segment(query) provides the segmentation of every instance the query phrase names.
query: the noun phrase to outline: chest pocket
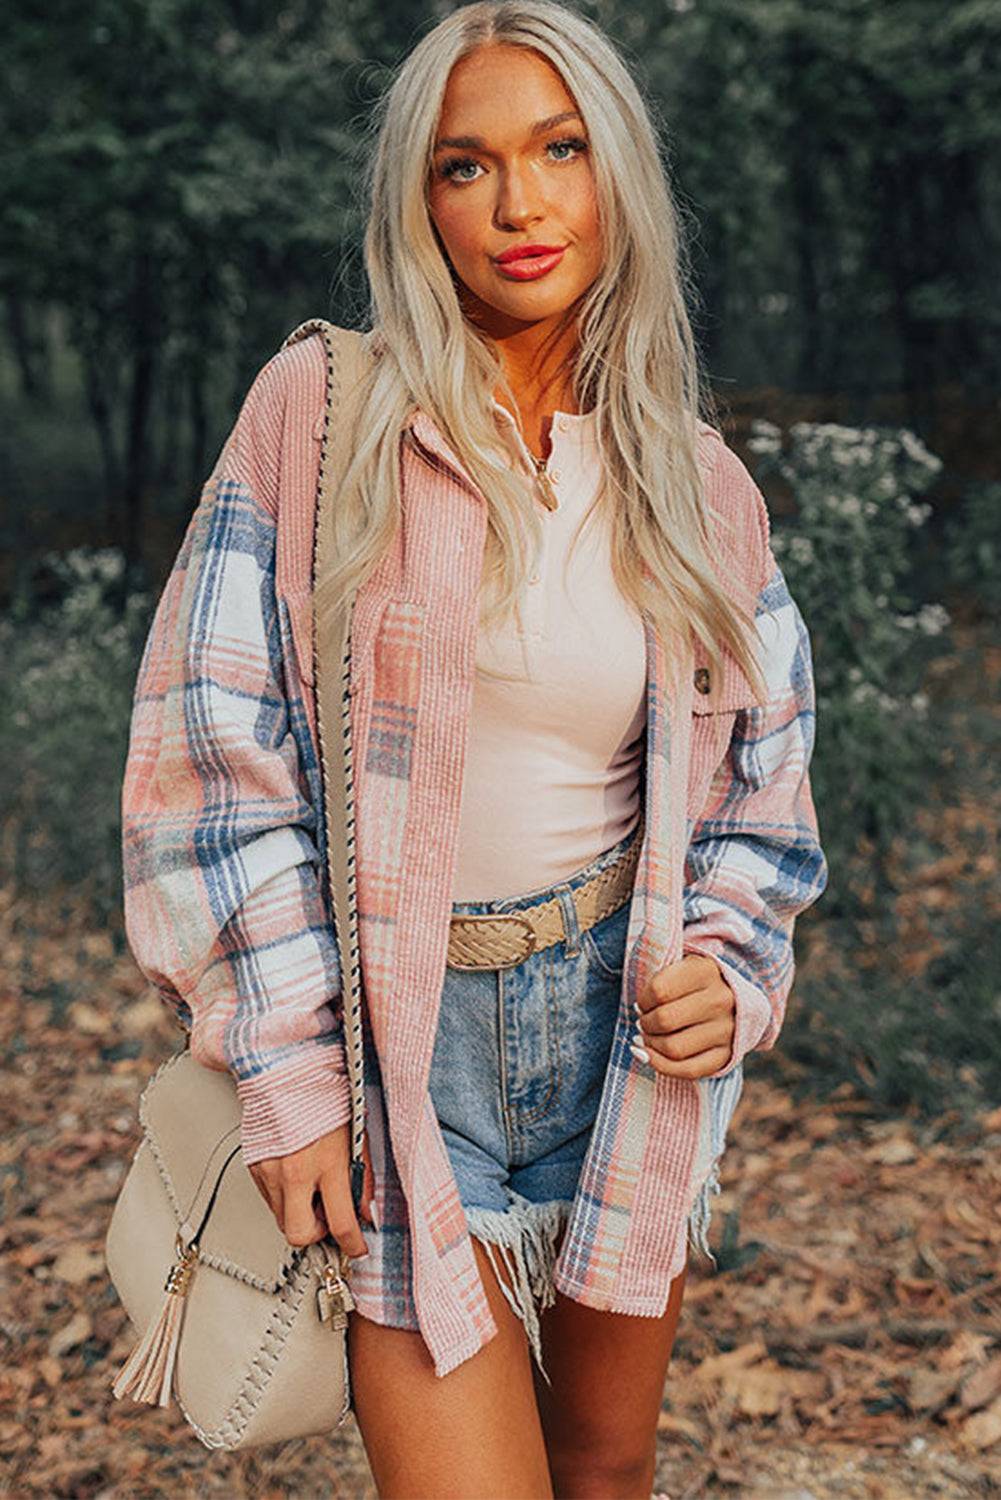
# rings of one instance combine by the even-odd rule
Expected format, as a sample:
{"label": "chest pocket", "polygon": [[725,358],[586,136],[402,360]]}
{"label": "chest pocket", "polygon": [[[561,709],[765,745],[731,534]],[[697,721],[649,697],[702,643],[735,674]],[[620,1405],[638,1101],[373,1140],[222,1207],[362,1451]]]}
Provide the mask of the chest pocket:
{"label": "chest pocket", "polygon": [[688,799],[690,817],[697,817],[702,809],[717,771],[721,770],[727,756],[737,715],[740,710],[756,706],[751,684],[737,662],[728,651],[723,651],[723,671],[713,664],[702,642],[696,640],[694,646],[691,736]]}
{"label": "chest pocket", "polygon": [[[315,690],[313,597],[311,588],[288,588],[282,598],[282,623],[286,638],[283,644],[287,661],[293,664],[300,680],[309,690]],[[352,631],[351,676],[351,693],[358,695],[371,673],[373,661],[372,637],[373,633],[372,624],[367,618],[359,618],[361,612],[356,603],[356,613]],[[355,637],[369,642],[368,646],[355,645]]]}
{"label": "chest pocket", "polygon": [[302,588],[288,589],[280,598],[287,620],[287,626],[292,661],[301,681],[312,686],[314,681],[312,599],[311,590]]}

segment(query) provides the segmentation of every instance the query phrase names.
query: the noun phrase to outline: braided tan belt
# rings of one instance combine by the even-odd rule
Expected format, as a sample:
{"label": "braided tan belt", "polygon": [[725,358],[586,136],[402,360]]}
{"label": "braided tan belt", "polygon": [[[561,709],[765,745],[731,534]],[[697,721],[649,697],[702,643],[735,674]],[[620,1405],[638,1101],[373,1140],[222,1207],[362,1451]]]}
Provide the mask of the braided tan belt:
{"label": "braided tan belt", "polygon": [[[553,897],[547,901],[509,912],[451,915],[446,966],[457,969],[473,970],[511,967],[523,961],[532,954],[567,938],[560,899]],[[581,933],[616,910],[631,896],[642,837],[640,828],[629,847],[617,860],[570,893],[576,909]]]}

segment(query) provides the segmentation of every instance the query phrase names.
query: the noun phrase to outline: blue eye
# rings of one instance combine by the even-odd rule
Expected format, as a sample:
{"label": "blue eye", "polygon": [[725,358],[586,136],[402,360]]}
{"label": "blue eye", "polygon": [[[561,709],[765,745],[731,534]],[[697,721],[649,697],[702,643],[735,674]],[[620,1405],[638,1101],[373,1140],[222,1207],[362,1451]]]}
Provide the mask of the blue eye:
{"label": "blue eye", "polygon": [[[467,167],[477,168],[480,164],[472,157],[458,157],[447,159],[439,169],[439,176],[447,180],[452,180],[458,183],[467,183],[477,179],[471,177],[458,175]],[[587,142],[580,138],[564,138],[548,143],[546,150],[551,151],[566,147],[572,148],[572,153],[553,158],[558,164],[575,160],[577,156],[587,151],[588,147]]]}

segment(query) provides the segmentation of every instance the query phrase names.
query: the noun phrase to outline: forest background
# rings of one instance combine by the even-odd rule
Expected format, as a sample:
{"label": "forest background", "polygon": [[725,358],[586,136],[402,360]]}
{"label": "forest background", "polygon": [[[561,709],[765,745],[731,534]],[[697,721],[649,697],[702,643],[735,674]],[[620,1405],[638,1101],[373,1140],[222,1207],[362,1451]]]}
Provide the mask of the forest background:
{"label": "forest background", "polygon": [[[677,1354],[706,1376],[698,1423],[667,1390],[663,1480],[679,1493],[726,1493],[751,1450],[838,1441],[889,1457],[882,1483],[916,1484],[908,1467],[936,1454],[936,1493],[1001,1493],[1001,1172],[1001,930],[998,887],[1001,515],[1001,9],[994,0],[679,0],[633,4],[582,4],[620,44],[656,112],[687,238],[695,330],[731,442],[767,494],[777,553],[812,633],[818,714],[812,779],[830,871],[828,891],[797,927],[798,976],[778,1049],[752,1058],[713,1232],[721,1268]],[[120,915],[119,794],[134,676],[151,612],[203,483],[255,373],[305,317],[362,324],[366,307],[359,183],[374,101],[397,61],[448,7],[394,0],[94,0],[85,7],[54,0],[44,10],[16,3],[3,18],[0,126],[0,925],[9,1145],[0,1156],[0,1244],[23,1311],[0,1326],[27,1373],[1,1377],[0,1459],[15,1470],[49,1433],[52,1494],[135,1494],[124,1437],[111,1461],[93,1459],[70,1414],[52,1426],[51,1391],[77,1380],[105,1402],[105,1369],[128,1335],[99,1265],[101,1232],[134,1143],[137,1089],[178,1038],[129,957]],[[791,1380],[787,1342],[756,1345],[758,1294],[784,1298],[795,1257],[811,1283],[810,1328],[855,1324],[854,1340],[820,1339],[823,1389]],[[76,1281],[54,1270],[85,1223],[93,1257]],[[226,1494],[266,1492],[252,1460],[232,1461]],[[953,1374],[930,1393],[915,1375],[942,1361]],[[748,1296],[746,1339],[732,1331],[734,1300]],[[143,1415],[132,1446],[148,1454],[151,1416]],[[807,1480],[822,1494],[832,1458]]]}

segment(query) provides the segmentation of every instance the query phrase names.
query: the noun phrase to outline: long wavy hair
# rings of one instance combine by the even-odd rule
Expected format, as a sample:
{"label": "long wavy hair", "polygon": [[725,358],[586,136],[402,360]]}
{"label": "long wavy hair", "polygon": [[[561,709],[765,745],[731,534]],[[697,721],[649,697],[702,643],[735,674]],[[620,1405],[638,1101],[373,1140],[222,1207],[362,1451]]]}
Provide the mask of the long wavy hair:
{"label": "long wavy hair", "polygon": [[715,403],[702,375],[684,298],[692,291],[680,221],[647,104],[609,37],[592,23],[554,0],[480,0],[457,9],[427,32],[406,56],[375,107],[362,186],[369,206],[363,249],[370,294],[368,344],[373,358],[358,394],[359,421],[351,451],[340,459],[338,503],[333,509],[335,567],[317,583],[319,612],[365,580],[391,543],[401,516],[399,441],[406,418],[416,404],[434,420],[486,499],[487,529],[482,575],[481,622],[486,627],[516,610],[531,559],[541,541],[541,522],[528,473],[519,470],[499,434],[493,399],[502,392],[512,413],[519,410],[494,341],[464,315],[454,274],[428,212],[428,193],[435,135],[449,75],[456,62],[484,44],[501,43],[534,49],[557,69],[587,124],[604,251],[602,271],[560,321],[577,323],[570,382],[579,412],[594,410],[603,481],[595,503],[608,506],[613,576],[626,599],[651,615],[673,661],[672,643],[698,635],[718,670],[724,641],[760,699],[766,694],[748,627],[754,623],[729,596],[710,560],[711,541],[698,454],[698,422],[717,426]]}

